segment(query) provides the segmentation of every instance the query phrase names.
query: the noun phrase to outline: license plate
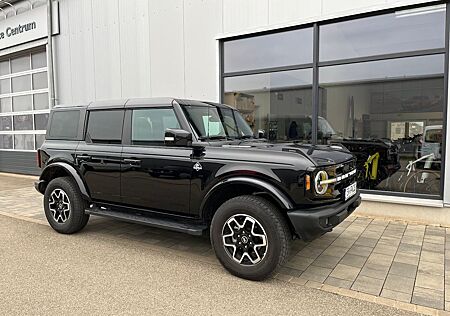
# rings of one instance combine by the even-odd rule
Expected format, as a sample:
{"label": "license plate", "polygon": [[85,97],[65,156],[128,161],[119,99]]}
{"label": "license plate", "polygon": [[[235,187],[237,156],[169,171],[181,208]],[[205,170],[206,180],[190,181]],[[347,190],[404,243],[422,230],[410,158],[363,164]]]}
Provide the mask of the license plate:
{"label": "license plate", "polygon": [[347,200],[351,197],[355,195],[357,190],[357,186],[356,182],[345,188],[345,200]]}

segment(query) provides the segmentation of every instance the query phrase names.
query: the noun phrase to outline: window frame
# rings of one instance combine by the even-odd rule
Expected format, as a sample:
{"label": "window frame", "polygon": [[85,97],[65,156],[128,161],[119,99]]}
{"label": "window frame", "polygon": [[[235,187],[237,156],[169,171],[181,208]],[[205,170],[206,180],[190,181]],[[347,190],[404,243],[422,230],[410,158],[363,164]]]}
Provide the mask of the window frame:
{"label": "window frame", "polygon": [[[441,184],[439,196],[431,196],[427,195],[423,197],[432,200],[442,200],[444,197],[444,185],[446,158],[447,119],[448,107],[449,61],[450,3],[443,1],[431,1],[433,2],[402,6],[380,10],[324,20],[297,26],[293,26],[260,32],[223,38],[219,40],[219,84],[220,102],[223,103],[225,92],[225,78],[230,77],[283,71],[288,70],[297,70],[312,67],[313,71],[312,96],[312,144],[318,144],[318,122],[320,103],[319,68],[325,66],[331,66],[363,62],[412,57],[444,54],[444,99],[443,120],[443,130],[444,138],[442,143]],[[444,47],[440,48],[401,52],[334,60],[320,61],[319,51],[320,39],[320,27],[326,25],[344,21],[354,20],[362,18],[392,13],[396,11],[429,7],[436,5],[441,5],[445,6],[445,40]],[[224,43],[229,41],[268,34],[274,34],[299,29],[313,26],[313,60],[312,64],[295,65],[226,73],[224,69]],[[406,197],[417,197],[417,194],[391,191],[366,190],[362,189],[361,192],[376,195],[386,195]]]}

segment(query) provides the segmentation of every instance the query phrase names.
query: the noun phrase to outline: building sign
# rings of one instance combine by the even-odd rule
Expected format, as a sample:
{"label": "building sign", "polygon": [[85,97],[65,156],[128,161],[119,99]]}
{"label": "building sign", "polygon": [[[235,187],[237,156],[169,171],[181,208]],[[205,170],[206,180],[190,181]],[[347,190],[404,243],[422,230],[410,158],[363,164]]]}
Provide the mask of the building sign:
{"label": "building sign", "polygon": [[[0,21],[0,50],[5,48],[47,37],[48,34],[47,29],[47,6],[41,6],[15,16],[8,17],[7,19]],[[57,23],[58,7],[55,5],[53,12],[54,17],[53,21],[53,25],[57,27],[58,23]]]}

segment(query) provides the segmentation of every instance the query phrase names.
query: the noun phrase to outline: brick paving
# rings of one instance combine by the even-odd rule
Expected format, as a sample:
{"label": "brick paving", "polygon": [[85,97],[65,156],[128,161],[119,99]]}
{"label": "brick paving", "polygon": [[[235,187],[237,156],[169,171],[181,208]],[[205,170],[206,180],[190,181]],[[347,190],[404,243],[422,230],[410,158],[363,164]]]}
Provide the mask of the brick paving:
{"label": "brick paving", "polygon": [[[293,242],[290,260],[274,278],[289,282],[318,288],[329,286],[350,290],[392,300],[443,310],[450,310],[450,228],[439,227],[355,216],[351,216],[333,231],[310,243],[299,241]],[[195,237],[173,232],[108,219],[92,217],[85,230],[106,236],[117,236],[132,239],[176,252],[196,255],[202,260],[218,264],[207,238]],[[0,178],[0,214],[6,214],[46,224],[42,208],[42,196],[32,188],[33,178],[7,176],[3,174]]]}

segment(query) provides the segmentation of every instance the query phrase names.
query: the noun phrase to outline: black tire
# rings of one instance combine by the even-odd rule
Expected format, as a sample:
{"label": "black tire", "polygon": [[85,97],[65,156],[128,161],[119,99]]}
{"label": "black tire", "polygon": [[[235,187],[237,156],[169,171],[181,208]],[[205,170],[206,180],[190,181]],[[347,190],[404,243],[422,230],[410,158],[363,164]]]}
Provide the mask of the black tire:
{"label": "black tire", "polygon": [[[74,180],[70,177],[60,177],[50,181],[45,191],[44,198],[44,208],[46,217],[51,227],[56,231],[63,234],[72,234],[77,232],[84,228],[88,222],[90,216],[84,212],[88,204],[82,197],[80,190]],[[68,205],[64,209],[68,209],[69,211],[64,211],[64,213],[57,208],[58,200],[56,197],[58,195],[66,200],[68,199]],[[65,197],[62,193],[61,192],[65,193]]]}
{"label": "black tire", "polygon": [[[210,237],[213,248],[218,259],[225,268],[232,274],[241,278],[258,281],[266,279],[275,273],[287,260],[289,253],[292,236],[288,225],[285,219],[277,208],[271,203],[262,197],[248,195],[232,198],[219,207],[212,220],[210,231]],[[255,248],[247,250],[249,255],[252,251],[254,259],[262,258],[255,265],[248,256],[233,259],[234,255],[238,256],[238,251],[233,252],[233,248],[225,247],[225,243],[236,242],[236,247],[239,240],[243,243],[242,236],[247,237],[237,225],[234,232],[231,231],[230,226],[224,227],[231,218],[243,219],[240,221],[245,222],[245,217],[237,214],[242,214],[251,220],[256,220],[262,227],[261,232],[265,233],[267,242],[267,247],[258,248],[259,251],[265,250],[264,255],[256,257],[256,252]],[[236,237],[225,237],[225,242],[223,236],[234,233]],[[239,231],[243,234],[245,235],[238,235]],[[246,250],[237,248],[243,252]],[[242,259],[242,263],[237,262]],[[245,244],[248,242],[246,237]],[[244,261],[248,261],[246,265]]]}

